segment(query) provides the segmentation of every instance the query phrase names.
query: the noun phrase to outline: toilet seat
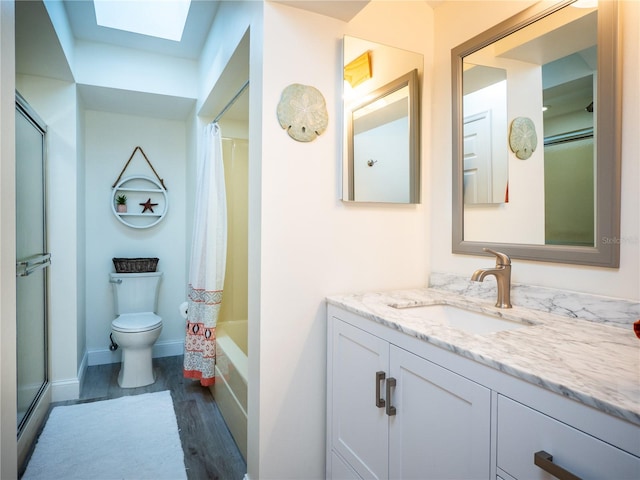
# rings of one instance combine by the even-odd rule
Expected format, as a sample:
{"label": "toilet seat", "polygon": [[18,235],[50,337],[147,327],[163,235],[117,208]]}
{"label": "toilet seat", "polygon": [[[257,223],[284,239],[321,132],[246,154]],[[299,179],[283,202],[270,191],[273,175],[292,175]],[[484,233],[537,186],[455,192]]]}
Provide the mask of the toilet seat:
{"label": "toilet seat", "polygon": [[140,313],[130,313],[122,314],[112,321],[112,329],[116,331],[124,333],[139,332],[144,332],[152,330],[162,326],[162,318],[154,313],[150,312],[144,312]]}

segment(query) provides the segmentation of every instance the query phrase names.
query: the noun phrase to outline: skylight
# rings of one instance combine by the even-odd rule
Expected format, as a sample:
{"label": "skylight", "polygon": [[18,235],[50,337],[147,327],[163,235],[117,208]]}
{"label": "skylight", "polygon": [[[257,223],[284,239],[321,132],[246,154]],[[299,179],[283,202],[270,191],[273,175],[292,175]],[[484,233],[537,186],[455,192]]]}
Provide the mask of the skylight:
{"label": "skylight", "polygon": [[94,0],[97,25],[175,41],[181,40],[190,5],[192,0]]}

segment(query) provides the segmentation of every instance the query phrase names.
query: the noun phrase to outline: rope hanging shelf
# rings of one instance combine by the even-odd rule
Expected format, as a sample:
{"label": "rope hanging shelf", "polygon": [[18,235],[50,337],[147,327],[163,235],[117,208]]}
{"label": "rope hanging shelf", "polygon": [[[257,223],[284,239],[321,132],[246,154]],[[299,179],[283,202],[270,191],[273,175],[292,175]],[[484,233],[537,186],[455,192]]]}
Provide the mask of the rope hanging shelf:
{"label": "rope hanging shelf", "polygon": [[[140,146],[136,146],[117,179],[112,186],[112,198],[111,205],[113,214],[122,223],[130,227],[140,229],[149,228],[159,223],[165,216],[168,210],[169,202],[166,186]],[[122,178],[125,172],[138,150],[144,158],[155,176],[155,178],[142,175],[133,175]]]}

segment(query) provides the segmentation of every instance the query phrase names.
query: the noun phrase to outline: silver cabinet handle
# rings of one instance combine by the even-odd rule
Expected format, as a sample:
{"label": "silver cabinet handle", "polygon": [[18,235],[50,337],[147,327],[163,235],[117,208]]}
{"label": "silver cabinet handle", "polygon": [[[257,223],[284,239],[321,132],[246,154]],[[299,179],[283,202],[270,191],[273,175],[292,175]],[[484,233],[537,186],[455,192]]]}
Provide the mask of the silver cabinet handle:
{"label": "silver cabinet handle", "polygon": [[392,406],[391,395],[391,388],[396,386],[396,379],[390,376],[386,383],[386,413],[388,416],[392,416],[396,415],[396,407]]}
{"label": "silver cabinet handle", "polygon": [[384,371],[377,371],[375,377],[376,385],[375,392],[376,390],[375,397],[376,395],[375,402],[376,407],[381,408],[385,407],[385,400],[381,396],[381,382],[385,380],[386,375]]}
{"label": "silver cabinet handle", "polygon": [[534,464],[543,470],[552,475],[560,480],[580,480],[582,479],[565,469],[554,463],[553,462],[553,456],[545,451],[539,451],[534,454]]}

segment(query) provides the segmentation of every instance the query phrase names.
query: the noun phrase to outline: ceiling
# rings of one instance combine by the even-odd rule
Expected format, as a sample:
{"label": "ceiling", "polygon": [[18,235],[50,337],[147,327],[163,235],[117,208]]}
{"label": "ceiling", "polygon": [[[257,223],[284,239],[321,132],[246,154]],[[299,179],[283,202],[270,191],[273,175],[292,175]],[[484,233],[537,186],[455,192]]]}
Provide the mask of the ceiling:
{"label": "ceiling", "polygon": [[364,8],[370,1],[370,0],[282,0],[274,0],[274,3],[279,3],[338,19],[343,21],[348,22]]}
{"label": "ceiling", "polygon": [[[221,2],[217,0],[192,0],[181,42],[176,42],[100,26],[96,23],[94,6],[92,1],[62,0],[74,38],[90,41],[110,44],[178,57],[192,59],[198,58]],[[273,3],[279,3],[346,21],[350,20],[368,4],[370,0],[348,0],[344,1],[324,0],[277,0]]]}
{"label": "ceiling", "polygon": [[62,0],[64,5],[72,32],[76,39],[109,44],[183,58],[194,59],[198,58],[219,7],[220,1],[196,0],[192,2],[186,22],[183,36],[180,42],[176,42],[97,25],[95,17],[95,9],[92,1]]}
{"label": "ceiling", "polygon": [[16,72],[20,74],[39,76],[72,82],[73,76],[61,47],[57,36],[45,7],[42,2],[30,1],[20,1],[15,3],[15,38]]}
{"label": "ceiling", "polygon": [[[182,39],[177,42],[96,25],[94,3],[89,0],[61,0],[72,35],[77,40],[108,44],[176,57],[194,60],[198,60],[220,6],[220,0],[192,0]],[[46,9],[41,1],[16,1],[16,69],[19,74],[36,75],[73,82],[73,77]],[[86,108],[95,110],[119,113],[134,113],[141,115],[175,119],[185,119],[194,104],[193,100],[84,85],[80,85],[78,90]],[[346,21],[350,20],[366,6],[370,0],[329,1],[325,0],[274,0],[279,3]],[[241,74],[248,78],[248,51],[247,58],[241,73],[230,74],[231,78],[221,79],[223,93],[214,90],[216,101],[207,98],[205,108],[213,117],[235,93],[233,82]],[[248,111],[248,94],[244,94],[233,108],[226,113],[225,118],[243,119]]]}

